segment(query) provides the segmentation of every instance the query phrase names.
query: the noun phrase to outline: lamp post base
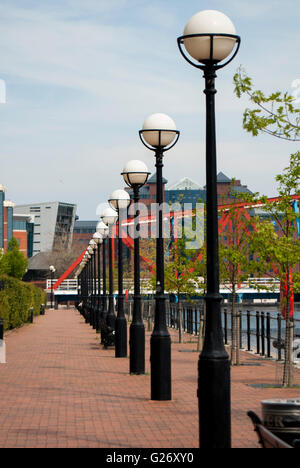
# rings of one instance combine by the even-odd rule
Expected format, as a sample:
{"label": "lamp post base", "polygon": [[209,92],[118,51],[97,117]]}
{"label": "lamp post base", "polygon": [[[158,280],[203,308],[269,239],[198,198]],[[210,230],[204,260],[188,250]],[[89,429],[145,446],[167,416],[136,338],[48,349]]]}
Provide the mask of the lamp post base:
{"label": "lamp post base", "polygon": [[173,399],[171,397],[171,340],[170,335],[155,334],[155,331],[151,337],[150,345],[151,375],[151,400],[165,401]]}
{"label": "lamp post base", "polygon": [[108,312],[106,318],[106,322],[108,327],[111,327],[114,331],[115,329],[115,325],[116,319],[114,311],[114,297],[111,293],[109,296],[109,305]]}
{"label": "lamp post base", "polygon": [[145,374],[145,328],[143,323],[132,323],[130,327],[130,373],[138,375]]}
{"label": "lamp post base", "polygon": [[115,323],[115,356],[116,358],[120,358],[127,357],[127,322],[125,317],[117,317]]}
{"label": "lamp post base", "polygon": [[200,448],[231,448],[231,439],[230,390],[230,364],[229,357],[220,359],[204,358],[200,357],[198,367],[198,388],[199,410],[199,426]]}

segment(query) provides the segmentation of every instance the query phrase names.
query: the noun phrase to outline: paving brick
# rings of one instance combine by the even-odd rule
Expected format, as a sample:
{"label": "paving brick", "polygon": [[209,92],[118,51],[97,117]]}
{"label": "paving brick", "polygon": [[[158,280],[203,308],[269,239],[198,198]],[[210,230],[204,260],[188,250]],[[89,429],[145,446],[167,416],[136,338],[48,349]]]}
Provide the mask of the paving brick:
{"label": "paving brick", "polygon": [[[196,342],[178,344],[176,332],[172,331],[172,379],[173,400],[169,402],[150,402],[150,376],[129,376],[129,359],[115,359],[113,349],[103,350],[99,344],[99,337],[75,310],[48,310],[46,315],[36,318],[34,324],[15,331],[6,337],[7,353],[7,365],[0,365],[0,447],[84,447],[127,448],[134,447],[157,448],[198,448],[197,368],[198,352],[178,352],[184,350],[196,350]],[[246,412],[250,409],[260,413],[260,401],[266,398],[282,398],[299,396],[299,390],[287,389],[256,389],[249,387],[249,383],[275,383],[276,363],[269,361],[261,360],[261,367],[232,367],[232,427],[234,447],[257,447],[257,440]],[[146,332],[146,372],[150,372],[149,357],[150,334]],[[244,362],[253,360],[253,356],[242,352]],[[300,384],[300,374],[298,370],[295,374],[296,381]]]}

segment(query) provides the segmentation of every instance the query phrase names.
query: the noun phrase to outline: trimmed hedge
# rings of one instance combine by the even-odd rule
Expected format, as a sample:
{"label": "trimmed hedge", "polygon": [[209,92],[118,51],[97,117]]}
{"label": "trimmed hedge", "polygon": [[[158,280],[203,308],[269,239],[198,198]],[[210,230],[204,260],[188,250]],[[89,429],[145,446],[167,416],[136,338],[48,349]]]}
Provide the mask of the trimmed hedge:
{"label": "trimmed hedge", "polygon": [[16,328],[29,321],[29,309],[34,308],[34,315],[39,315],[41,304],[45,304],[46,306],[47,300],[46,293],[41,289],[31,284],[23,282],[14,278],[4,276],[0,276],[0,283],[2,286],[0,292],[0,318],[5,319],[5,330]]}

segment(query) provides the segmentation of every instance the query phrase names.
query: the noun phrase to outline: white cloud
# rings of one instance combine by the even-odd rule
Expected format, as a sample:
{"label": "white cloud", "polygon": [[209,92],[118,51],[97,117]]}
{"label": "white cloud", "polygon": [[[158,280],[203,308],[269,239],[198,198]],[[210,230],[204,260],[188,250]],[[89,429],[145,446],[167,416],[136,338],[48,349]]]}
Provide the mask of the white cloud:
{"label": "white cloud", "polygon": [[[149,3],[139,0],[85,0],[62,0],[58,2],[35,2],[35,8],[20,8],[15,1],[3,3],[0,9],[0,40],[1,73],[6,76],[8,87],[8,103],[1,108],[1,168],[2,180],[18,203],[56,199],[78,203],[81,217],[92,217],[98,204],[106,199],[112,189],[122,186],[120,174],[125,161],[143,158],[154,172],[153,156],[145,151],[138,140],[137,133],[147,115],[159,111],[169,113],[175,120],[182,133],[178,146],[166,155],[164,173],[171,184],[185,175],[205,185],[205,102],[203,74],[188,66],[182,59],[177,49],[176,38],[184,27],[183,12],[188,17],[192,9],[200,9],[197,1],[183,5],[180,0],[175,0],[169,10],[162,2]],[[218,129],[218,168],[232,177],[239,178],[252,189],[271,194],[275,191],[274,177],[287,163],[290,145],[282,146],[270,139],[253,139],[241,130],[242,110],[248,103],[233,96],[232,76],[239,63],[243,63],[259,89],[281,85],[284,90],[295,79],[297,60],[292,67],[289,53],[296,45],[289,37],[299,35],[298,29],[293,28],[270,32],[272,19],[283,10],[271,11],[275,2],[239,2],[231,0],[227,2],[216,1],[212,3],[234,11],[234,19],[246,26],[239,58],[227,68],[218,72],[216,102]],[[267,18],[266,26],[259,20]]]}

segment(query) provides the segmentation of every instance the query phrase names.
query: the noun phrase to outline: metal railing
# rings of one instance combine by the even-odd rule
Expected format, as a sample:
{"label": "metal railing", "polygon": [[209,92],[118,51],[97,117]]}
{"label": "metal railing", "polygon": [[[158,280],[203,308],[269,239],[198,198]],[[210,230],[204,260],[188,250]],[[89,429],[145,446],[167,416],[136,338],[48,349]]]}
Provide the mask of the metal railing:
{"label": "metal railing", "polygon": [[[284,344],[286,329],[286,322],[280,313],[276,312],[254,311],[246,310],[248,311],[237,310],[235,316],[240,349],[254,352],[255,354],[269,358],[275,358],[280,362],[284,355]],[[225,345],[230,344],[232,336],[233,321],[231,312],[224,308],[222,312],[222,316],[224,337]],[[294,339],[300,338],[300,319],[294,318],[291,322],[291,326],[293,330]]]}
{"label": "metal railing", "polygon": [[[76,279],[67,279],[63,281],[57,289],[58,290],[62,290],[73,291],[78,289],[78,280]],[[53,279],[53,280],[48,279],[47,282],[46,286],[47,290],[51,291],[52,286],[54,286],[58,280],[57,279]]]}
{"label": "metal railing", "polygon": [[[237,308],[235,317],[237,326],[238,340],[239,346],[241,350],[245,350],[267,358],[272,358],[281,361],[284,357],[284,344],[286,328],[286,322],[282,316],[278,311],[260,311],[242,310]],[[184,301],[180,303],[181,312],[182,328],[185,333],[197,336],[204,336],[205,326],[204,301],[200,301],[192,302]],[[224,341],[225,345],[231,345],[233,323],[231,310],[227,308],[222,308],[222,321]],[[179,329],[179,311],[178,304],[167,301],[167,309],[166,319],[168,328]],[[142,303],[143,320],[148,321],[148,331],[150,328],[150,323],[153,323],[155,307],[154,300],[144,299]],[[294,318],[291,323],[293,330],[294,339],[300,338],[300,318]],[[132,317],[132,299],[126,305],[126,310],[129,318]]]}

